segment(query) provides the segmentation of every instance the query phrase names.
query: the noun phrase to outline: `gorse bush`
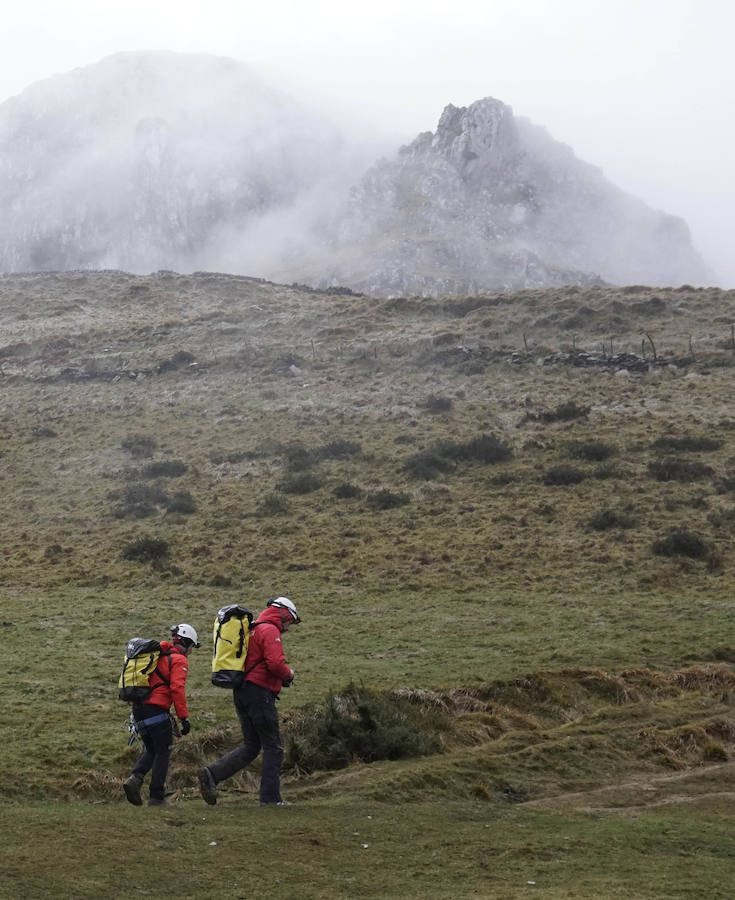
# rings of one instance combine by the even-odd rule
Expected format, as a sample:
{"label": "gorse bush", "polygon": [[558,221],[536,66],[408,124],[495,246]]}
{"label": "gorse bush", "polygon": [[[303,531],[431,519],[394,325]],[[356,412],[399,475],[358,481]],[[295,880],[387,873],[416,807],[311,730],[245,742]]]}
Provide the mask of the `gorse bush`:
{"label": "gorse bush", "polygon": [[453,403],[451,398],[446,397],[433,394],[430,394],[423,404],[424,408],[430,413],[437,414],[448,412],[452,409]]}
{"label": "gorse bush", "polygon": [[560,465],[550,468],[542,477],[542,481],[545,485],[554,486],[561,486],[578,484],[586,478],[585,473],[581,470],[575,467]]}
{"label": "gorse bush", "polygon": [[690,460],[673,456],[668,456],[661,459],[651,461],[648,465],[648,472],[659,481],[664,482],[673,481],[688,482],[705,479],[713,475],[713,468],[697,460]]}
{"label": "gorse bush", "polygon": [[342,440],[333,440],[318,447],[312,452],[317,459],[343,459],[358,455],[362,452],[362,448],[359,443]]}
{"label": "gorse bush", "polygon": [[189,491],[180,491],[173,494],[168,500],[166,504],[166,510],[171,513],[176,513],[188,515],[194,513],[197,509],[195,500]]}
{"label": "gorse bush", "polygon": [[141,476],[148,479],[160,477],[166,477],[168,478],[179,477],[186,473],[188,467],[182,460],[165,460],[150,463],[143,468],[141,472]]}
{"label": "gorse bush", "polygon": [[336,486],[333,490],[334,496],[340,499],[347,499],[358,498],[362,496],[362,490],[359,486],[345,482]]}
{"label": "gorse bush", "polygon": [[424,480],[433,480],[442,474],[453,471],[456,467],[456,463],[442,454],[440,447],[431,447],[418,452],[407,458],[403,466],[404,471],[411,477]]}
{"label": "gorse bush", "polygon": [[699,534],[683,529],[673,529],[662,539],[654,543],[652,549],[654,554],[668,557],[677,556],[684,556],[697,559],[705,558],[709,551],[709,545]]}
{"label": "gorse bush", "polygon": [[588,526],[594,530],[598,531],[602,531],[614,528],[630,528],[635,524],[634,519],[629,515],[609,509],[603,509],[592,516],[588,521]]}
{"label": "gorse bush", "polygon": [[617,453],[616,449],[613,445],[600,441],[574,441],[567,444],[567,451],[572,458],[585,460],[592,462],[603,462]]}
{"label": "gorse bush", "polygon": [[329,694],[323,702],[308,710],[289,738],[286,750],[285,766],[307,772],[344,768],[356,760],[369,763],[379,760],[392,760],[438,753],[441,745],[435,736],[421,731],[412,723],[388,700],[377,693],[351,685],[344,692]]}
{"label": "gorse bush", "polygon": [[128,436],[122,440],[121,447],[128,452],[135,458],[142,458],[151,457],[157,448],[158,445],[156,440],[149,436],[138,434],[134,434]]}
{"label": "gorse bush", "polygon": [[274,493],[266,496],[256,509],[256,515],[260,517],[269,517],[289,514],[290,506],[286,498],[279,494]]}
{"label": "gorse bush", "polygon": [[304,494],[312,492],[322,487],[323,480],[319,475],[309,472],[304,472],[279,481],[276,486],[279,491],[290,494]]}
{"label": "gorse bush", "polygon": [[410,503],[410,497],[404,493],[395,493],[387,489],[382,490],[368,494],[366,500],[369,507],[376,510],[385,510],[402,506]]}
{"label": "gorse bush", "polygon": [[579,418],[585,418],[589,415],[590,407],[581,407],[574,401],[568,401],[561,404],[551,411],[542,412],[539,417],[541,421],[549,423],[557,421],[568,421]]}
{"label": "gorse bush", "polygon": [[298,442],[291,443],[286,445],[276,445],[270,449],[273,454],[282,456],[286,467],[292,471],[298,471],[310,468],[324,460],[335,459],[344,459],[358,455],[363,451],[360,443],[343,440],[333,440],[314,448],[309,448]]}
{"label": "gorse bush", "polygon": [[482,434],[466,442],[456,445],[457,459],[477,461],[488,464],[506,461],[512,458],[513,454],[511,446],[505,441],[492,434]]}
{"label": "gorse bush", "polygon": [[118,518],[145,518],[155,514],[161,508],[165,508],[169,502],[169,496],[161,489],[159,485],[146,482],[131,482],[125,488],[123,492],[113,491],[108,495],[109,499],[122,501],[112,512]]}
{"label": "gorse bush", "polygon": [[312,451],[305,447],[300,443],[296,442],[285,446],[281,448],[281,454],[288,469],[292,471],[299,471],[313,466],[317,461]]}
{"label": "gorse bush", "polygon": [[511,446],[505,441],[492,434],[482,434],[465,442],[445,441],[437,442],[426,449],[411,455],[404,463],[403,469],[412,477],[425,480],[432,480],[441,474],[454,471],[457,461],[476,461],[485,464],[493,464],[509,460],[514,455]]}
{"label": "gorse bush", "polygon": [[122,555],[123,559],[133,561],[144,562],[161,560],[168,556],[169,552],[169,546],[166,540],[160,539],[155,539],[148,536],[141,536],[133,542],[127,545],[123,550]]}
{"label": "gorse bush", "polygon": [[702,436],[686,436],[678,437],[662,436],[654,441],[652,445],[655,451],[669,453],[686,451],[695,452],[708,452],[715,451],[721,448],[723,442],[720,439]]}

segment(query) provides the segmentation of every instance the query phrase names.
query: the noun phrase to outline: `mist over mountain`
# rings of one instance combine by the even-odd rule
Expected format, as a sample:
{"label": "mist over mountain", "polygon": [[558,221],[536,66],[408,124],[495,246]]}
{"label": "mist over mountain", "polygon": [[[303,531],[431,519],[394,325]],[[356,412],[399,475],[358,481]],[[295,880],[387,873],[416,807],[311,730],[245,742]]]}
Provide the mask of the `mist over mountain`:
{"label": "mist over mountain", "polygon": [[[243,63],[201,55],[150,52],[117,54],[91,66],[40,82],[0,106],[0,203],[5,213],[0,224],[0,271],[117,268],[141,273],[164,268],[188,270],[225,262],[233,234],[237,247],[231,266],[238,271],[261,268],[272,251],[285,252],[288,229],[296,236],[314,212],[313,193],[325,195],[343,170],[356,165],[338,128],[288,97],[261,84]],[[279,223],[278,240],[272,240],[273,219],[282,215],[289,221]]]}
{"label": "mist over mountain", "polygon": [[594,281],[597,276],[608,282],[666,285],[706,281],[706,268],[692,246],[688,228],[682,220],[653,210],[605,180],[600,170],[577,159],[570,148],[552,139],[545,130],[515,116],[509,106],[487,97],[466,108],[446,106],[435,132],[423,133],[391,159],[373,165],[353,192],[352,207],[342,224],[330,276],[333,281],[350,285],[370,293],[462,293],[491,289],[517,289]]}
{"label": "mist over mountain", "polygon": [[682,220],[653,210],[608,182],[600,170],[577,159],[572,151],[492,97],[479,100],[467,108],[446,107],[435,129],[375,160],[375,143],[368,135],[346,135],[326,117],[259,82],[243,63],[201,55],[151,52],[117,54],[97,64],[37,83],[0,107],[0,272],[117,268],[134,272],[219,270],[328,287],[338,284],[371,294],[432,294],[595,282],[665,284],[704,284],[709,276]]}

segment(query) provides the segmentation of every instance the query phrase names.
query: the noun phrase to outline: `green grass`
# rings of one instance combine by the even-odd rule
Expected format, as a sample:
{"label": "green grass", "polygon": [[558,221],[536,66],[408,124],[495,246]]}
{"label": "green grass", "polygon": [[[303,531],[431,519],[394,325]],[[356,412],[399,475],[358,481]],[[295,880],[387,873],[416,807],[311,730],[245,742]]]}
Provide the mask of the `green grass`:
{"label": "green grass", "polygon": [[[230,696],[210,685],[208,650],[192,653],[189,684],[192,734],[177,745],[171,767],[172,808],[156,818],[121,801],[120,784],[137,752],[127,748],[126,708],[115,696],[125,643],[134,634],[164,639],[171,624],[190,620],[206,639],[217,608],[239,601],[257,612],[271,595],[293,596],[305,621],[284,642],[298,677],[279,703],[287,736],[325,695],[353,684],[421,705],[423,725],[442,742],[443,753],[423,759],[351,765],[338,772],[286,773],[285,788],[299,804],[273,820],[291,862],[268,871],[270,896],[526,896],[533,888],[553,897],[725,897],[732,879],[731,812],[704,775],[714,772],[729,793],[735,729],[728,706],[735,538],[728,512],[735,431],[728,404],[734,374],[727,345],[733,296],[724,292],[671,292],[658,317],[644,320],[662,358],[682,356],[679,335],[691,333],[702,350],[690,373],[662,366],[635,378],[510,358],[522,335],[555,350],[570,340],[562,325],[578,306],[617,311],[632,331],[615,346],[640,351],[636,308],[625,289],[532,292],[474,300],[390,302],[319,295],[227,276],[164,278],[92,274],[0,278],[0,316],[9,347],[0,357],[3,392],[0,429],[2,659],[0,729],[5,736],[0,788],[4,852],[0,889],[27,896],[92,897],[141,891],[158,891],[136,848],[145,839],[183,896],[241,897],[242,851],[250,840],[253,859],[267,858],[274,837],[251,800],[257,769],[233,781],[212,811],[193,792],[195,767],[237,741]],[[655,543],[682,531],[702,536],[704,557],[656,556]],[[51,316],[45,303],[72,294],[95,306],[96,321]],[[435,350],[433,336],[451,330],[476,352],[473,367]],[[707,453],[660,482],[653,466],[662,452]],[[72,378],[77,359],[104,357],[116,378]],[[142,538],[167,542],[168,555],[150,561],[122,558]],[[585,477],[577,484],[543,484],[544,474],[567,465],[572,455]],[[641,801],[669,790],[661,777],[703,775],[674,782],[663,806]],[[194,369],[160,366],[183,352],[198,361]],[[155,288],[155,301],[129,293],[132,280]],[[176,482],[130,482],[136,471]],[[445,398],[435,415],[427,415],[427,397]],[[39,873],[39,846],[54,878]],[[156,489],[182,502],[157,502]]]}
{"label": "green grass", "polygon": [[[211,809],[199,803],[179,803],[166,810],[141,810],[121,805],[1,805],[4,834],[25,834],[28,842],[14,841],[4,848],[0,897],[26,897],[122,898],[141,894],[158,898],[210,896],[230,900],[251,896],[253,889],[274,898],[444,898],[448,897],[521,898],[537,891],[548,897],[623,898],[728,898],[735,869],[735,816],[730,802],[715,798],[682,808],[668,806],[630,818],[613,814],[536,811],[482,803],[451,802],[399,805],[373,802],[356,805],[339,799],[283,810],[260,810],[248,804]],[[43,847],[44,866],[38,866],[38,848]]]}

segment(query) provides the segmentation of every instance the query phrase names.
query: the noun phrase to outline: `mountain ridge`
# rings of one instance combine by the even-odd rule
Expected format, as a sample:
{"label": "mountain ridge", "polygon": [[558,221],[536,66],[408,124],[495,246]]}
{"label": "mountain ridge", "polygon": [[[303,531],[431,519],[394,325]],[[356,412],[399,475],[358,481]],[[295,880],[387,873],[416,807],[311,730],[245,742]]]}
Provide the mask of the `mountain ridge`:
{"label": "mountain ridge", "polygon": [[486,97],[466,107],[446,106],[436,127],[374,162],[371,147],[291,98],[259,82],[246,65],[222,57],[152,52],[115,54],[94,65],[37,83],[0,106],[0,202],[9,213],[0,224],[0,270],[11,272],[34,270],[121,269],[141,274],[162,269],[227,271],[325,287],[340,285],[375,295],[460,293],[594,283],[705,284],[709,276],[682,220],[655,211],[608,182],[599,168],[577,159],[572,150],[495,98]]}

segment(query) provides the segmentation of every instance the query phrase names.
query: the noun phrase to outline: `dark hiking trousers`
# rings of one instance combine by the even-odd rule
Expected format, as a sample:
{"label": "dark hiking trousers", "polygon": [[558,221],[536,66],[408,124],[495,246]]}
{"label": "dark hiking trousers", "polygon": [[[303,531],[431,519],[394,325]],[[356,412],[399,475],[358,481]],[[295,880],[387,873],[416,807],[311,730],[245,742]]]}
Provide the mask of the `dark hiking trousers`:
{"label": "dark hiking trousers", "polygon": [[280,771],[283,759],[283,748],[280,733],[275,693],[248,681],[233,691],[234,704],[242,729],[243,743],[207,767],[217,784],[235,774],[254,760],[262,749],[263,753],[260,789],[260,802],[268,804],[280,802]]}
{"label": "dark hiking trousers", "polygon": [[[144,744],[145,750],[134,766],[131,774],[144,776],[151,770],[151,780],[149,792],[151,798],[163,800],[165,795],[165,784],[173,738],[173,733],[170,718],[165,710],[151,705],[147,705],[134,709],[138,732]],[[166,720],[148,726],[142,723],[147,719],[157,716],[166,713]]]}

